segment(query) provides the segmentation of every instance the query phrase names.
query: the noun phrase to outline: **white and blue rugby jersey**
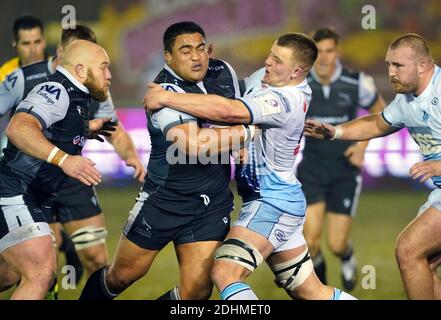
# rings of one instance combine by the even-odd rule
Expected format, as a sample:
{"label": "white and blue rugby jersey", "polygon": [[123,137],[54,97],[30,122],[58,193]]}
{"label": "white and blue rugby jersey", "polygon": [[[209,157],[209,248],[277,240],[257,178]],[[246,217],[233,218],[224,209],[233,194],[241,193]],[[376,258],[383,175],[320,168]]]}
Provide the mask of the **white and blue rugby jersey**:
{"label": "white and blue rugby jersey", "polygon": [[[296,86],[272,87],[261,83],[263,72],[259,70],[245,81],[247,88],[244,98],[239,99],[247,106],[251,115],[251,124],[258,125],[261,130],[249,147],[249,163],[241,167],[240,174],[236,177],[239,187],[251,189],[255,193],[259,193],[261,198],[275,206],[291,214],[304,216],[304,197],[301,189],[301,185],[294,173],[295,160],[300,148],[300,141],[303,134],[305,117],[311,98],[311,90],[306,80]],[[292,203],[301,203],[301,206],[293,206]],[[246,202],[246,192],[242,192]]]}
{"label": "white and blue rugby jersey", "polygon": [[[384,109],[382,114],[385,121],[392,126],[399,128],[406,127],[412,137],[419,146],[421,152],[425,160],[441,160],[441,69],[435,65],[434,73],[430,82],[426,89],[420,95],[416,97],[412,94],[397,94],[393,101]],[[441,175],[431,178],[435,185],[441,188]]]}

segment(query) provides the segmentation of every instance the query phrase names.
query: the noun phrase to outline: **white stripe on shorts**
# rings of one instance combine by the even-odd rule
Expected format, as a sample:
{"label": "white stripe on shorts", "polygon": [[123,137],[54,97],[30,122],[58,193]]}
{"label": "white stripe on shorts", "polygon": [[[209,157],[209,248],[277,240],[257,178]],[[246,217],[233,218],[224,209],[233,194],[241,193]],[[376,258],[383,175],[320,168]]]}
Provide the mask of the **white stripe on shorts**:
{"label": "white stripe on shorts", "polygon": [[28,208],[23,199],[23,195],[19,195],[14,197],[0,198],[0,205],[4,215],[9,231],[10,231],[21,226],[35,222]]}
{"label": "white stripe on shorts", "polygon": [[123,229],[124,234],[127,236],[127,235],[130,230],[133,223],[136,219],[143,205],[145,200],[148,198],[149,194],[145,192],[140,192],[138,196],[138,198],[136,198],[136,202],[133,208],[129,213],[129,216],[127,221]]}

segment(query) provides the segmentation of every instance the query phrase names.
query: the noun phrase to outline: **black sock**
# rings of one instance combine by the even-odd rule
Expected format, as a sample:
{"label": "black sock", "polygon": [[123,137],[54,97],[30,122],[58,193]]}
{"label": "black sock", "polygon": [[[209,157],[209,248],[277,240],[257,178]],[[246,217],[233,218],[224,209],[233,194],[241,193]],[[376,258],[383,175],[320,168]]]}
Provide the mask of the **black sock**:
{"label": "black sock", "polygon": [[340,257],[342,261],[346,261],[350,260],[351,256],[352,258],[353,252],[353,248],[351,244],[348,244],[348,246],[344,253]]}
{"label": "black sock", "polygon": [[179,291],[177,287],[174,287],[158,298],[156,299],[159,300],[181,300],[179,293]]}
{"label": "black sock", "polygon": [[107,266],[104,266],[91,274],[86,283],[83,289],[79,300],[112,300],[119,295],[111,292],[110,292],[108,288],[105,280],[107,268]]}
{"label": "black sock", "polygon": [[326,273],[326,264],[323,256],[320,251],[314,258],[312,258],[313,263],[315,272],[320,281],[324,284],[327,284]]}

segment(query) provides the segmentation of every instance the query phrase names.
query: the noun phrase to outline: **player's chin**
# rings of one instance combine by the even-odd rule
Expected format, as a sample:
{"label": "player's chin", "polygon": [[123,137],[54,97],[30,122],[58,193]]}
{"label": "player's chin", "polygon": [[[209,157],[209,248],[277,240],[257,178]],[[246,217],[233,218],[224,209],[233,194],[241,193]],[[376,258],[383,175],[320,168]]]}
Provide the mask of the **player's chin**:
{"label": "player's chin", "polygon": [[197,70],[199,71],[193,71],[192,74],[192,79],[194,82],[198,82],[203,80],[205,76],[206,72],[202,70]]}
{"label": "player's chin", "polygon": [[109,95],[109,92],[108,88],[105,89],[97,91],[92,94],[91,94],[94,99],[100,102],[102,102],[106,101]]}

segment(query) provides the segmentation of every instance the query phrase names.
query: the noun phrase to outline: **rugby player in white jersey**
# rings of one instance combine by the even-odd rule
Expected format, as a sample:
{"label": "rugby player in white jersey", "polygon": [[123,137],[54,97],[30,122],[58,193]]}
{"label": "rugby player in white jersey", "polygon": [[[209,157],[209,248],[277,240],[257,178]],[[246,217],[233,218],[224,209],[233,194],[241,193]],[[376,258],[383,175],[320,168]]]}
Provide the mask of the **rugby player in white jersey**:
{"label": "rugby player in white jersey", "polygon": [[389,77],[394,90],[397,94],[393,101],[380,113],[363,117],[335,127],[314,121],[307,121],[305,129],[306,135],[324,139],[335,139],[361,141],[387,135],[400,129],[406,127],[415,141],[419,146],[425,161],[417,163],[410,168],[410,176],[423,182],[431,178],[433,182],[438,188],[432,191],[427,201],[420,209],[416,218],[408,224],[398,237],[395,253],[408,299],[441,299],[441,281],[436,271],[441,262],[441,177],[441,112],[440,108],[441,88],[441,69],[434,64],[426,41],[420,36],[416,34],[406,34],[393,41],[386,55],[385,63],[388,67]]}

